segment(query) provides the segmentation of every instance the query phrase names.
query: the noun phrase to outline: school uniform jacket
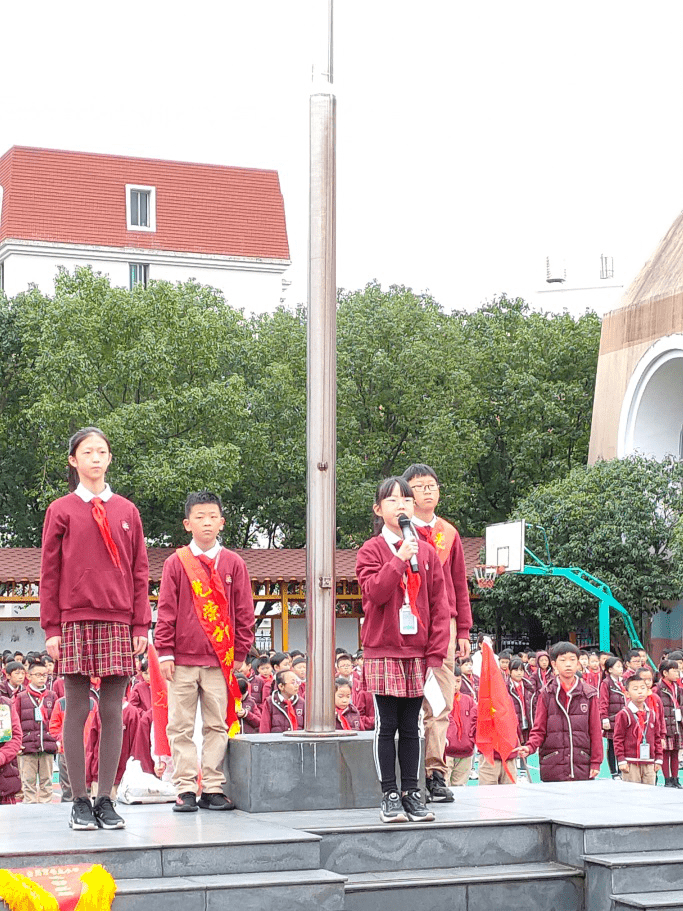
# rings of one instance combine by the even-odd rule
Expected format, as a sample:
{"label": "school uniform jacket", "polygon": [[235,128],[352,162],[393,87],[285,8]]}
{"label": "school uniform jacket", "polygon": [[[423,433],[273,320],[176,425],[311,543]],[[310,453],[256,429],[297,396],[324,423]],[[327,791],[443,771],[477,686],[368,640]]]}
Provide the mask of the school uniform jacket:
{"label": "school uniform jacket", "polygon": [[151,623],[151,610],[148,591],[149,583],[148,559],[140,517],[135,505],[123,497],[113,494],[105,504],[108,522],[121,559],[121,570],[114,564],[92,514],[92,506],[74,492],[55,501],[48,507],[43,528],[40,585],[40,621],[46,637],[61,636],[61,623],[68,621],[108,621],[129,624],[133,636],[146,636]]}
{"label": "school uniform jacket", "polygon": [[522,699],[520,699],[516,686],[512,678],[508,678],[508,689],[517,715],[518,725],[518,736],[522,739],[523,735],[528,734],[532,726],[531,713],[531,703],[535,692],[531,683],[528,678],[524,678],[520,681],[522,688]]}
{"label": "school uniform jacket", "polygon": [[446,656],[450,638],[450,616],[449,601],[441,565],[433,547],[419,539],[417,558],[421,585],[415,601],[420,620],[417,633],[413,635],[402,635],[399,628],[399,610],[403,606],[404,596],[400,583],[409,568],[407,563],[397,557],[396,551],[381,534],[366,541],[357,554],[356,573],[362,592],[362,605],[365,616],[361,634],[365,658],[423,658],[427,667],[441,667]]}
{"label": "school uniform jacket", "polygon": [[[341,713],[350,727],[347,729],[359,731],[364,730],[360,713],[357,707],[351,702]],[[336,726],[336,730],[346,729],[342,723],[339,716],[339,712],[335,710]]]}
{"label": "school uniform jacket", "polygon": [[[172,657],[176,665],[214,667],[220,667],[220,662],[196,614],[190,581],[176,552],[164,562],[158,602],[158,618],[154,636],[155,645],[160,659]],[[243,663],[253,642],[254,614],[251,580],[245,563],[239,555],[222,547],[216,557],[216,568],[223,582],[228,603],[229,618],[234,634],[234,660],[237,667]],[[201,565],[208,581],[210,575],[207,568]]]}
{"label": "school uniform jacket", "polygon": [[17,758],[22,748],[23,735],[20,721],[16,706],[13,700],[0,696],[0,703],[10,707],[12,736],[10,740],[0,744],[0,797],[4,798],[11,797],[20,792],[22,787]]}
{"label": "school uniform jacket", "polygon": [[248,694],[242,698],[242,708],[246,711],[246,715],[240,719],[240,732],[244,734],[254,734],[259,733],[260,729],[261,711],[261,706],[257,706],[252,696]]}
{"label": "school uniform jacket", "polygon": [[[57,745],[49,730],[49,720],[56,700],[53,691],[45,690],[39,693],[29,687],[15,696],[15,704],[21,724],[23,737],[22,752],[26,754],[47,753],[57,753]],[[41,715],[38,721],[35,713],[36,708],[40,708]]]}
{"label": "school uniform jacket", "polygon": [[[659,733],[659,722],[655,711],[646,702],[645,707],[645,720],[644,731],[637,713],[637,708],[630,700],[626,707],[617,714],[615,721],[613,742],[615,756],[618,763],[625,762],[641,765],[648,764],[662,764],[663,756],[662,742]],[[640,759],[640,745],[643,740],[643,732],[646,741],[649,746],[650,759]]]}
{"label": "school uniform jacket", "polygon": [[134,685],[131,690],[129,700],[129,704],[137,711],[141,714],[145,712],[151,708],[152,702],[151,685],[143,680]]}
{"label": "school uniform jacket", "polygon": [[352,675],[352,701],[360,713],[362,725],[362,730],[373,730],[375,726],[375,708],[373,695],[368,690],[364,688],[360,673]]}
{"label": "school uniform jacket", "polygon": [[471,697],[476,702],[478,699],[479,684],[480,678],[473,674],[471,678],[468,678],[464,673],[461,676],[462,681],[461,688],[461,692]]}
{"label": "school uniform jacket", "polygon": [[[445,755],[456,758],[465,758],[473,755],[475,745],[477,714],[477,705],[473,698],[461,690],[454,700],[453,708],[449,716],[449,722],[446,739]],[[460,731],[454,717],[455,712],[459,713],[462,731]]]}
{"label": "school uniform jacket", "polygon": [[[260,733],[282,733],[293,729],[283,700],[278,689],[263,705],[260,726]],[[303,699],[295,695],[291,701],[297,720],[297,730],[303,730],[305,726],[305,704]]]}
{"label": "school uniform jacket", "polygon": [[602,734],[597,691],[577,677],[567,696],[566,708],[560,701],[561,682],[557,679],[553,680],[537,694],[536,716],[527,744],[530,752],[539,751],[540,772],[542,781],[588,780],[592,769],[599,770],[603,757]]}
{"label": "school uniform jacket", "polygon": [[683,702],[679,688],[675,686],[672,693],[671,689],[662,681],[653,689],[659,697],[663,706],[663,715],[666,732],[666,736],[671,737],[680,737],[682,727],[680,722],[676,720],[676,709],[682,709]]}
{"label": "school uniform jacket", "polygon": [[609,729],[603,729],[604,736],[608,739],[613,739],[614,727],[616,716],[625,706],[627,702],[627,698],[625,693],[619,684],[615,682],[613,678],[610,674],[606,674],[599,691],[601,725],[604,720],[608,720],[610,725]]}
{"label": "school uniform jacket", "polygon": [[272,681],[273,677],[266,678],[257,673],[250,682],[250,694],[257,706],[262,704],[265,686],[270,681]]}

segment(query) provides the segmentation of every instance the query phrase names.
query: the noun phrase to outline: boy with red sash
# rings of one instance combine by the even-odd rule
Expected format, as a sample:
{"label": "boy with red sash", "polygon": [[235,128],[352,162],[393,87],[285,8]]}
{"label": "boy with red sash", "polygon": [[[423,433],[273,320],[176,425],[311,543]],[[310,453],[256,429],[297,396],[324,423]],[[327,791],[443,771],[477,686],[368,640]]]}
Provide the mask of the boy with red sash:
{"label": "boy with red sash", "polygon": [[429,702],[424,700],[425,756],[427,800],[437,802],[451,802],[454,798],[445,781],[447,770],[445,750],[450,715],[454,703],[455,687],[453,674],[456,652],[461,659],[470,655],[469,635],[472,624],[472,617],[462,541],[456,528],[435,514],[439,501],[439,484],[435,472],[427,464],[412,464],[403,474],[413,492],[414,502],[413,524],[421,538],[433,546],[443,568],[450,609],[450,639],[447,655],[442,666],[433,669],[447,705],[437,717],[433,716]]}
{"label": "boy with red sash", "polygon": [[[222,547],[216,539],[224,524],[220,497],[207,491],[189,494],[185,507],[184,528],[193,535],[189,546],[180,548],[164,563],[158,603],[158,619],[154,637],[162,674],[168,682],[168,735],[174,767],[173,781],[178,794],[173,810],[192,813],[198,809],[229,810],[235,806],[223,792],[225,781],[223,767],[229,735],[239,731],[240,690],[234,672],[243,670],[246,657],[253,641],[254,615],[251,581],[244,561],[236,554]],[[202,794],[198,802],[198,757],[193,738],[198,700],[201,705],[203,736],[201,755]]]}

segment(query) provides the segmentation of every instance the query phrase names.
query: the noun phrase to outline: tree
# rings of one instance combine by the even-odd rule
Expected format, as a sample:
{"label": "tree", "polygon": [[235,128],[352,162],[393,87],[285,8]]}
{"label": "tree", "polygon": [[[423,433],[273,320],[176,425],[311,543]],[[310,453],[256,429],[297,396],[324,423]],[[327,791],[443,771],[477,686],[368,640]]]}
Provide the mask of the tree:
{"label": "tree", "polygon": [[592,311],[575,320],[567,312],[557,315],[531,311],[524,301],[503,296],[469,314],[461,314],[462,331],[468,340],[467,359],[472,383],[478,394],[473,419],[481,446],[479,455],[466,469],[465,478],[468,497],[458,514],[461,531],[471,534],[480,534],[485,525],[506,520],[517,504],[539,486],[569,473],[573,467],[584,465],[587,460],[601,323]]}
{"label": "tree", "polygon": [[[681,530],[683,475],[683,463],[671,458],[660,463],[639,456],[573,468],[569,475],[537,489],[517,506],[512,518],[525,519],[532,527],[527,529],[527,545],[546,563],[543,538],[534,526],[542,526],[547,534],[553,565],[583,568],[609,585],[616,599],[629,611],[644,642],[647,638],[648,618],[662,608],[662,602],[677,601],[683,588],[683,564],[675,555]],[[571,630],[586,628],[597,634],[597,601],[567,581],[509,574],[500,578],[492,590],[486,593],[477,606],[478,619],[488,625],[501,618],[506,628],[523,630],[531,617],[540,622],[549,636],[564,636]]]}
{"label": "tree", "polygon": [[413,461],[432,464],[442,480],[444,513],[453,515],[467,496],[465,472],[480,453],[480,433],[474,421],[477,392],[469,376],[466,340],[457,321],[446,315],[429,295],[417,295],[405,287],[393,286],[386,292],[376,283],[370,283],[360,292],[340,292],[338,311],[338,518],[341,542],[360,543],[368,536],[372,503],[378,481],[390,475],[402,473]]}
{"label": "tree", "polygon": [[[66,440],[80,425],[97,424],[112,440],[114,455],[110,476],[117,490],[135,501],[142,514],[147,535],[154,541],[182,541],[182,504],[188,490],[206,486],[226,495],[239,474],[240,444],[248,412],[241,368],[250,333],[241,312],[227,307],[218,293],[191,282],[176,287],[161,281],[131,292],[111,287],[107,278],[82,268],[73,275],[63,272],[56,279],[54,299],[32,291],[15,301],[13,316],[21,343],[18,372],[12,384],[13,406],[3,411],[3,440],[17,440],[31,475],[25,492],[36,524],[14,530],[20,543],[37,543],[46,504],[65,491]],[[17,414],[25,421],[20,439],[12,430]]]}

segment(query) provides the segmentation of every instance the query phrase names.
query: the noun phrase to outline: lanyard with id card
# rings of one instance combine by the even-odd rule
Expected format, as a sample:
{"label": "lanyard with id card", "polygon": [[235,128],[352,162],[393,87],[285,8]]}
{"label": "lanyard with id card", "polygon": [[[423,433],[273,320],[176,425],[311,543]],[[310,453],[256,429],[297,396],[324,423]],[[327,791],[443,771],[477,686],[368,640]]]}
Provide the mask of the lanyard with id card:
{"label": "lanyard with id card", "polygon": [[399,630],[402,635],[415,635],[418,631],[417,617],[413,614],[411,609],[406,585],[403,604],[399,611]]}

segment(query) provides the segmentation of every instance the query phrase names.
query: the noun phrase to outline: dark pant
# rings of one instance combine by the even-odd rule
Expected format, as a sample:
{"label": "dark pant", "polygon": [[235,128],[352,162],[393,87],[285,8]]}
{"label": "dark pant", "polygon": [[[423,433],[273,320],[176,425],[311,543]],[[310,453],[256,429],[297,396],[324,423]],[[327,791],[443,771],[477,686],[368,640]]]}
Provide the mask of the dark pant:
{"label": "dark pant", "polygon": [[420,754],[419,716],[423,700],[421,696],[413,698],[375,695],[376,718],[375,737],[375,760],[383,792],[398,790],[396,778],[396,752],[395,737],[398,730],[398,757],[401,774],[401,786],[403,791],[418,789]]}
{"label": "dark pant", "polygon": [[618,768],[615,755],[614,748],[613,740],[608,738],[607,741],[607,758],[610,771],[614,775],[618,772]]}

